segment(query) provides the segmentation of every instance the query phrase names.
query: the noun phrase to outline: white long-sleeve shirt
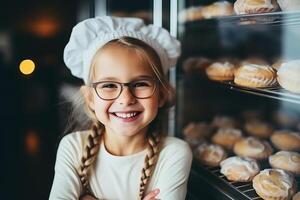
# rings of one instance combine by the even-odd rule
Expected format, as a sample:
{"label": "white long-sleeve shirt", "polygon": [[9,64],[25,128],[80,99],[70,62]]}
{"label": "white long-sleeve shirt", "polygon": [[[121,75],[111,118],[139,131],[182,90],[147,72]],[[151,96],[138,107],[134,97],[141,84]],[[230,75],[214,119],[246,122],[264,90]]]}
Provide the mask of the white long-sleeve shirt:
{"label": "white long-sleeve shirt", "polygon": [[[138,199],[141,171],[147,151],[146,149],[133,155],[125,156],[116,156],[109,153],[102,142],[98,155],[90,170],[90,186],[95,196],[100,199],[113,200],[134,200]],[[154,189],[159,188],[160,192],[157,198],[164,200],[184,200],[187,192],[187,182],[190,170],[192,159],[192,153],[187,143],[175,137],[166,137],[164,144],[160,152],[158,161],[149,183],[145,194]],[[85,136],[88,132],[75,132],[65,136],[61,141],[58,148],[55,169],[55,174],[49,200],[77,200],[82,192],[82,188],[80,180],[76,171],[77,166],[79,166],[83,148]]]}

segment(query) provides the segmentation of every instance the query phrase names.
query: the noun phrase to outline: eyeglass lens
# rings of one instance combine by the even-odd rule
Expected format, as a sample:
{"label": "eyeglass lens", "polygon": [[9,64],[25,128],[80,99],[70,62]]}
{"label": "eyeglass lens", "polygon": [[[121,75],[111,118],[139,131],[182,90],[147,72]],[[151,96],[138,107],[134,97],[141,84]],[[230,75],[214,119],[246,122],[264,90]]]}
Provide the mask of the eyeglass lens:
{"label": "eyeglass lens", "polygon": [[124,85],[128,86],[133,96],[137,98],[148,98],[153,95],[156,85],[155,86],[155,81],[151,80],[138,80],[128,83],[123,83],[115,82],[111,81],[99,82],[96,84],[95,89],[98,95],[101,99],[110,100],[118,98],[118,97],[122,91]]}

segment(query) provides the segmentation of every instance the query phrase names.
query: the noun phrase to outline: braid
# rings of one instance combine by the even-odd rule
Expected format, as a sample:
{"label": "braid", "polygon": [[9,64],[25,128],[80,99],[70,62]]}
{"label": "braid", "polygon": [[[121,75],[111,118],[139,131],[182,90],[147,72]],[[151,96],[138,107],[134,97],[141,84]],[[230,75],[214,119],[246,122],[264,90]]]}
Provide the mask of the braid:
{"label": "braid", "polygon": [[99,124],[95,122],[92,126],[91,133],[88,135],[85,147],[84,148],[84,153],[81,159],[81,164],[78,170],[78,173],[84,190],[84,194],[91,194],[91,191],[89,183],[89,176],[88,171],[92,164],[96,159],[95,159],[100,147],[100,138],[102,133],[102,129],[101,129]]}
{"label": "braid", "polygon": [[140,184],[140,190],[139,195],[140,199],[142,199],[144,195],[146,187],[149,182],[151,176],[157,162],[160,149],[159,150],[160,138],[157,136],[155,136],[151,134],[150,135],[148,138],[149,147],[148,148],[148,152],[145,158],[144,165],[143,169],[142,170]]}

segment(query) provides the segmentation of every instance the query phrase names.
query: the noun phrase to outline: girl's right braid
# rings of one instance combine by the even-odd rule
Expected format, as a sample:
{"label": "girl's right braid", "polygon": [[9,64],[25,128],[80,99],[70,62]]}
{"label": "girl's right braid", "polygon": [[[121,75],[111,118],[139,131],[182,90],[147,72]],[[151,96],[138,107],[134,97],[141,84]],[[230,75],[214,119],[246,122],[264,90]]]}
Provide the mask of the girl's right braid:
{"label": "girl's right braid", "polygon": [[94,123],[92,126],[91,133],[88,135],[86,143],[84,150],[84,153],[81,159],[81,164],[78,170],[78,173],[84,190],[84,194],[91,194],[91,191],[89,183],[89,176],[88,171],[92,164],[94,162],[100,147],[100,142],[102,131],[98,123]]}
{"label": "girl's right braid", "polygon": [[156,163],[158,159],[159,151],[159,146],[160,140],[159,142],[159,138],[157,135],[156,137],[151,134],[148,138],[149,148],[148,147],[148,152],[145,158],[144,167],[143,166],[142,172],[140,184],[140,190],[139,195],[140,199],[142,199],[144,195],[146,187],[154,170]]}

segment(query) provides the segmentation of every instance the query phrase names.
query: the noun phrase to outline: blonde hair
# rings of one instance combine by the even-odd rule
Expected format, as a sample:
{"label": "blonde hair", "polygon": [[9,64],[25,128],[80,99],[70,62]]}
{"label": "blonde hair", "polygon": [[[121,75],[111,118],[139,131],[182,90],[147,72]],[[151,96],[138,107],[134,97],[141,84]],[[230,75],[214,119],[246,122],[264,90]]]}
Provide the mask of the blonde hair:
{"label": "blonde hair", "polygon": [[[150,123],[146,137],[148,141],[148,151],[144,161],[144,165],[141,173],[139,197],[142,199],[144,195],[145,191],[155,167],[163,140],[165,136],[162,130],[163,129],[162,122],[167,113],[168,108],[174,105],[174,100],[175,94],[174,90],[163,73],[161,62],[158,55],[154,49],[143,41],[129,37],[121,37],[123,38],[116,39],[109,42],[96,52],[95,56],[94,56],[90,72],[88,85],[93,79],[95,64],[95,59],[100,52],[111,47],[122,47],[130,50],[134,50],[138,55],[141,55],[143,60],[150,66],[159,82],[159,89],[161,97],[165,99],[165,103],[158,111],[156,118]],[[81,164],[78,169],[78,173],[84,189],[85,194],[92,194],[89,184],[89,170],[95,160],[99,150],[101,137],[104,130],[104,125],[97,120],[95,113],[86,103],[81,92],[76,95],[73,105],[74,109],[71,116],[71,120],[76,121],[76,116],[81,116],[81,128],[77,128],[78,130],[91,129],[91,133],[87,136],[86,143],[83,149],[84,153],[81,160]],[[82,110],[86,114],[85,119],[82,119]]]}

